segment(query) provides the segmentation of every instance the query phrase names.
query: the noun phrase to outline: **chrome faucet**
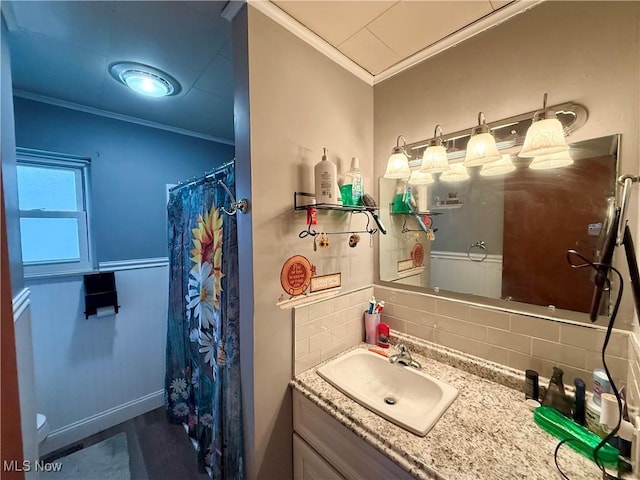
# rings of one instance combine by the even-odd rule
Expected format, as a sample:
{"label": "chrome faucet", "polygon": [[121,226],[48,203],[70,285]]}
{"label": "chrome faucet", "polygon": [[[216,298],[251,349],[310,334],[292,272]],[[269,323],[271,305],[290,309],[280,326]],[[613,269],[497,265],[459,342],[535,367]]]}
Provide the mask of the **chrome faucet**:
{"label": "chrome faucet", "polygon": [[397,345],[398,353],[390,356],[389,361],[393,364],[398,363],[402,365],[409,366],[418,369],[422,368],[421,367],[420,363],[414,360],[413,359],[409,350],[404,344],[401,343]]}

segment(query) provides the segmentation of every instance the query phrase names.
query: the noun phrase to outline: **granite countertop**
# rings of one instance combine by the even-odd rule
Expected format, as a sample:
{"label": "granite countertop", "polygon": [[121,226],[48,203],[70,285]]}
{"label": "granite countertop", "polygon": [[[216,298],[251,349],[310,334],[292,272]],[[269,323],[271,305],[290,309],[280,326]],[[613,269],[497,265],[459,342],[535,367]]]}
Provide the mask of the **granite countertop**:
{"label": "granite countertop", "polygon": [[[402,334],[393,333],[392,342],[401,341],[407,345],[415,359],[422,364],[422,371],[457,388],[460,393],[426,437],[419,437],[391,423],[352,400],[321,378],[314,367],[298,375],[291,381],[291,386],[415,477],[421,479],[478,480],[505,480],[510,479],[545,480],[558,477],[553,454],[559,440],[540,429],[534,422],[532,412],[525,404],[522,389],[524,373]],[[559,452],[559,465],[571,480],[589,480],[601,477],[601,473],[595,464],[564,445]],[[369,348],[365,343],[353,348]]]}

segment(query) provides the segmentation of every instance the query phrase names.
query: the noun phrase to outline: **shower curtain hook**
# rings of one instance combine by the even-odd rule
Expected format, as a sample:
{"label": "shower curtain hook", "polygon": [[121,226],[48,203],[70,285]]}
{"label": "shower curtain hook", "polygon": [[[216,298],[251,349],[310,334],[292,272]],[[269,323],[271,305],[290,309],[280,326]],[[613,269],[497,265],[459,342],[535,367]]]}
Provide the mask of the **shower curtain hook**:
{"label": "shower curtain hook", "polygon": [[236,214],[238,210],[243,213],[247,213],[249,206],[248,199],[241,199],[237,202],[234,196],[230,190],[222,180],[218,180],[218,185],[221,185],[230,197],[231,201],[232,211],[227,211],[224,206],[220,207],[223,212],[230,216],[232,216]]}

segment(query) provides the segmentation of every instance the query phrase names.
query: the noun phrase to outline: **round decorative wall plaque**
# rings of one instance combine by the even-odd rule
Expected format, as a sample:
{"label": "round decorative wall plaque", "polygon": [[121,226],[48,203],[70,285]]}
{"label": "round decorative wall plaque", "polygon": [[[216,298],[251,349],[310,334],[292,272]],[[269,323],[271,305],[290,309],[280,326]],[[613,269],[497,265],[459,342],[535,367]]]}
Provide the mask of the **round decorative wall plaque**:
{"label": "round decorative wall plaque", "polygon": [[300,255],[296,255],[289,258],[284,264],[282,268],[280,277],[282,287],[286,293],[292,296],[300,295],[306,291],[310,284],[313,273],[313,267],[306,257]]}
{"label": "round decorative wall plaque", "polygon": [[422,244],[420,243],[416,243],[411,252],[411,259],[412,257],[414,267],[420,267],[423,265],[424,257],[424,249]]}

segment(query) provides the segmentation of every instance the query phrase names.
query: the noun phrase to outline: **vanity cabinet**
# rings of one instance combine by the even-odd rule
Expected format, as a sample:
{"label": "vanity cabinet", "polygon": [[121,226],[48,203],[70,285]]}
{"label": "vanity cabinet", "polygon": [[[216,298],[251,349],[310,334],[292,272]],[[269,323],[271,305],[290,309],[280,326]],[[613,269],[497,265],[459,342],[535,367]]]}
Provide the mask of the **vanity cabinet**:
{"label": "vanity cabinet", "polygon": [[300,480],[345,478],[356,480],[369,480],[374,478],[395,479],[413,479],[411,475],[320,408],[294,389],[293,395],[294,459],[294,480]]}

